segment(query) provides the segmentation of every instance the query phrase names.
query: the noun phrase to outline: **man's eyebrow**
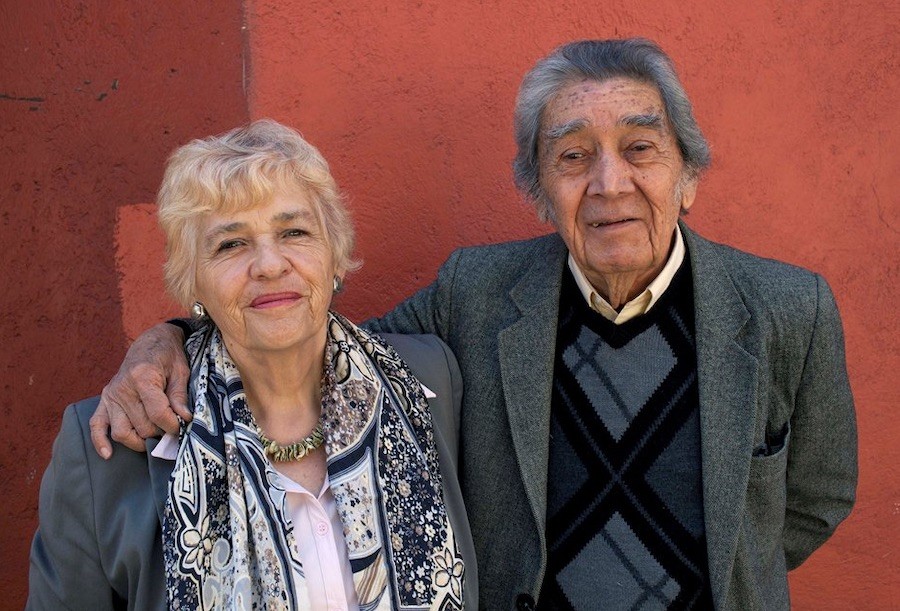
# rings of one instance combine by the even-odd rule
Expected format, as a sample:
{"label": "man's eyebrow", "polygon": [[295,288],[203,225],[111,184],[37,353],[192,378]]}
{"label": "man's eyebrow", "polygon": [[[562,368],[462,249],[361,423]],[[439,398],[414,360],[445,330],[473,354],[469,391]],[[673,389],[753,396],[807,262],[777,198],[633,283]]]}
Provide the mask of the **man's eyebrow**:
{"label": "man's eyebrow", "polygon": [[647,127],[659,130],[664,129],[664,122],[661,114],[653,113],[646,113],[648,114],[627,115],[621,118],[617,121],[618,125],[637,127]]}
{"label": "man's eyebrow", "polygon": [[571,134],[579,131],[583,129],[588,125],[588,120],[581,118],[583,119],[575,119],[562,124],[549,127],[543,131],[544,138],[551,141],[560,139]]}

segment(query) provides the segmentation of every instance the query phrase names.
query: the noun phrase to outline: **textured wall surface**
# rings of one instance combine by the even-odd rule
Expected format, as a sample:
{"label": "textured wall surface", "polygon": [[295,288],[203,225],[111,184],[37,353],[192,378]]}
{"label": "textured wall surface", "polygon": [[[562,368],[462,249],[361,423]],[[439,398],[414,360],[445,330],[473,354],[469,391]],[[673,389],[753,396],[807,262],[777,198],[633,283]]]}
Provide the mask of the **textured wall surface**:
{"label": "textured wall surface", "polygon": [[458,2],[392,0],[367,6],[351,0],[251,0],[246,3],[248,102],[241,95],[241,4],[233,0],[208,15],[188,2],[156,3],[166,8],[126,8],[129,3],[72,3],[64,10],[44,1],[0,8],[0,202],[0,227],[7,250],[2,275],[0,382],[6,394],[0,426],[0,480],[5,501],[0,558],[6,561],[0,587],[21,608],[28,542],[34,526],[38,484],[64,403],[97,392],[113,372],[134,332],[173,311],[160,292],[161,248],[150,207],[166,153],[177,144],[265,115],[295,125],[322,150],[351,201],[365,267],[351,278],[337,307],[356,320],[378,313],[432,279],[439,264],[456,247],[546,233],[512,188],[509,166],[513,153],[511,113],[518,82],[533,62],[558,44],[575,38],[641,35],[656,39],[674,58],[713,150],[714,162],[687,221],[709,238],[815,269],[829,278],[844,316],[850,373],[860,420],[861,472],[858,507],[830,542],[790,577],[796,609],[900,609],[900,452],[898,316],[900,257],[898,63],[900,8],[890,0],[727,3],[661,0]]}
{"label": "textured wall surface", "polygon": [[511,113],[519,80],[532,63],[559,43],[578,38],[643,35],[657,40],[675,60],[713,150],[714,160],[687,221],[707,236],[757,253],[809,267],[824,274],[835,290],[846,328],[849,368],[859,412],[862,468],[857,509],[830,542],[790,577],[796,609],[895,609],[900,607],[900,453],[898,315],[900,259],[900,114],[897,110],[900,7],[891,1],[720,2],[657,0],[475,2],[391,1],[364,9],[351,0],[254,0],[248,4],[252,66],[249,95],[252,117],[271,116],[293,124],[322,149],[353,204],[364,268],[350,280],[340,308],[357,319],[387,309],[400,297],[430,281],[442,259],[456,246],[528,236],[545,231],[512,190],[509,167],[513,152]]}
{"label": "textured wall surface", "polygon": [[[21,609],[25,601],[28,550],[36,522],[38,486],[66,403],[98,393],[119,364],[126,348],[126,314],[140,303],[139,297],[124,305],[120,278],[134,278],[141,258],[126,269],[117,264],[117,238],[125,236],[124,247],[149,239],[158,249],[145,260],[151,276],[158,273],[160,241],[153,223],[141,227],[141,235],[128,236],[129,204],[153,201],[166,156],[179,143],[247,121],[247,107],[242,86],[242,6],[238,0],[220,2],[214,14],[199,10],[195,2],[62,2],[14,0],[0,4],[0,241],[4,245],[0,278],[0,385],[4,391],[0,417],[0,517],[0,562],[6,569],[0,573],[1,609]],[[143,290],[160,292],[151,282]]]}

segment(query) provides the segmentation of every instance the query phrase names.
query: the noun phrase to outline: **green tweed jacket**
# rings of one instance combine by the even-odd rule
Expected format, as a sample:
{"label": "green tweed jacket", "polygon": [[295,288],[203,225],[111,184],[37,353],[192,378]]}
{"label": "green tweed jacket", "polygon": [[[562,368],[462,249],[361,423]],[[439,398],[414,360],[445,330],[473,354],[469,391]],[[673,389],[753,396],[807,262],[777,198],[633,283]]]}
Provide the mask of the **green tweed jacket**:
{"label": "green tweed jacket", "polygon": [[[794,266],[753,256],[704,239],[682,225],[693,275],[702,448],[702,473],[710,583],[716,610],[789,609],[787,571],[799,565],[828,538],[854,505],[857,474],[857,447],[854,408],[846,370],[841,323],[831,291],[822,277]],[[461,424],[460,477],[479,564],[481,609],[532,608],[539,596],[546,565],[545,527],[551,390],[560,288],[567,250],[556,234],[525,241],[457,250],[440,269],[437,280],[380,319],[369,322],[369,327],[392,332],[437,334],[449,344],[459,361],[465,387]],[[781,431],[788,425],[787,444],[774,455],[753,456],[753,449],[765,439],[766,431]]]}

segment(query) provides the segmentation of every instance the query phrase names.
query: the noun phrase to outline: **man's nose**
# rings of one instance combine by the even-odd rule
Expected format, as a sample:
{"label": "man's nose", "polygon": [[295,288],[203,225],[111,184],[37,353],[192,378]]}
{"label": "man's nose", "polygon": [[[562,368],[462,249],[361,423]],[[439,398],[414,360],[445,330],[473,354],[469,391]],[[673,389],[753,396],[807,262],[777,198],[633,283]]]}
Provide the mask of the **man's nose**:
{"label": "man's nose", "polygon": [[611,198],[634,190],[633,175],[633,168],[619,153],[604,153],[597,156],[590,170],[590,180],[588,188],[588,194],[607,198]]}

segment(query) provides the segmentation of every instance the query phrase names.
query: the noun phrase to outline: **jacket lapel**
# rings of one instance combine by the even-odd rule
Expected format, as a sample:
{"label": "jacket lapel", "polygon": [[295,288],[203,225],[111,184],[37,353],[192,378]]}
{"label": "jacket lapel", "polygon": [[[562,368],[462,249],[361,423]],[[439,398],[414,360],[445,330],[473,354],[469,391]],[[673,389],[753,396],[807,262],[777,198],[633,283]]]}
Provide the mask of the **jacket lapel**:
{"label": "jacket lapel", "polygon": [[750,314],[713,245],[695,234],[682,224],[692,268],[693,278],[701,431],[702,468],[705,521],[710,582],[716,609],[724,604],[733,565],[746,495],[752,449],[757,387],[757,359],[743,348],[737,339]]}
{"label": "jacket lapel", "polygon": [[168,481],[174,467],[175,461],[154,457],[151,453],[160,440],[151,438],[146,440],[146,450],[153,498],[157,511],[161,527],[163,523],[164,511],[168,495]]}
{"label": "jacket lapel", "polygon": [[502,384],[513,443],[522,479],[544,549],[550,411],[556,334],[562,274],[567,252],[561,239],[555,236],[544,242],[547,251],[534,253],[534,262],[508,294],[520,316],[498,334]]}

